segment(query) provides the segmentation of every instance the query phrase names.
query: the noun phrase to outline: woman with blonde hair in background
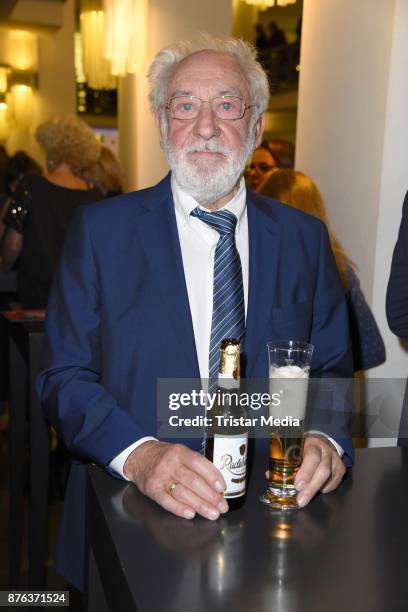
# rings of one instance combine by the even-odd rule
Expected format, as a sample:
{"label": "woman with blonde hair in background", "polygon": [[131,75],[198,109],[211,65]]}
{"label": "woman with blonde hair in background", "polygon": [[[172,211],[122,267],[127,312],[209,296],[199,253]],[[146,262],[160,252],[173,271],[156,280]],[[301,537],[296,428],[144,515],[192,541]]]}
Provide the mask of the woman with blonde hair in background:
{"label": "woman with blonde hair in background", "polygon": [[75,211],[80,206],[101,199],[102,192],[80,176],[87,167],[94,165],[100,157],[101,146],[91,129],[82,121],[70,116],[47,120],[36,129],[35,138],[46,154],[47,169],[43,175],[33,175],[25,177],[21,180],[15,192],[4,222],[7,227],[1,250],[3,272],[11,269],[18,260],[18,297],[25,308],[45,308],[54,272],[58,260],[67,229]]}
{"label": "woman with blonde hair in background", "polygon": [[121,163],[114,153],[107,146],[102,145],[100,155],[96,163],[88,168],[82,173],[82,177],[101,191],[104,197],[111,197],[124,193],[124,172]]}
{"label": "woman with blonde hair in background", "polygon": [[332,249],[341,281],[343,286],[348,307],[350,323],[350,333],[355,371],[366,370],[382,364],[385,360],[385,346],[373,314],[364,297],[356,272],[356,266],[345,252],[332,230],[323,199],[321,193],[312,179],[303,173],[289,169],[278,169],[265,182],[260,190],[260,194],[266,195],[320,219],[326,225]]}

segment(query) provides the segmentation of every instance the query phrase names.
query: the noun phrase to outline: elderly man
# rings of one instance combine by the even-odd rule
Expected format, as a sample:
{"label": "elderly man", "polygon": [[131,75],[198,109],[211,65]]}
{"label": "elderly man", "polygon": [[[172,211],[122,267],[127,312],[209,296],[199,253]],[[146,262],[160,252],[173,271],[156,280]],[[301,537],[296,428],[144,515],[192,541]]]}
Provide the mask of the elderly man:
{"label": "elderly man", "polygon": [[[84,569],[85,462],[95,461],[114,475],[121,475],[135,483],[140,491],[174,514],[191,520],[197,513],[213,521],[228,510],[221,473],[199,451],[200,439],[188,445],[156,440],[156,384],[158,378],[214,378],[219,342],[223,337],[234,336],[242,339],[247,377],[268,378],[266,341],[285,337],[314,343],[313,376],[351,376],[346,308],[324,225],[315,219],[269,199],[247,192],[242,176],[245,163],[261,139],[268,100],[267,79],[250,46],[239,40],[206,38],[197,43],[184,43],[158,53],[150,69],[152,108],[171,173],[156,186],[82,209],[67,239],[48,307],[46,361],[38,386],[49,419],[74,456],[68,484],[56,560],[57,568],[73,584],[82,590]],[[349,438],[333,439],[319,434],[306,438],[303,462],[296,479],[299,505],[306,505],[318,491],[327,492],[336,489],[353,457]],[[213,289],[221,273],[228,306],[221,316]],[[219,250],[223,233],[228,233],[232,269],[225,270]]]}

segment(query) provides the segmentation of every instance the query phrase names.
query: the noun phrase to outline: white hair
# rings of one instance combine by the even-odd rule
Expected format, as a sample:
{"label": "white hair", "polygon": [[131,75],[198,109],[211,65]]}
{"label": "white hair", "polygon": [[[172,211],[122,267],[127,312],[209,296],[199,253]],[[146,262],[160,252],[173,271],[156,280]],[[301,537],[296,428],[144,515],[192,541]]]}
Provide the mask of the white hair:
{"label": "white hair", "polygon": [[242,39],[232,38],[217,38],[203,32],[197,39],[189,41],[182,41],[175,45],[161,50],[155,57],[149,69],[148,76],[151,86],[151,90],[149,95],[152,113],[162,112],[166,103],[167,87],[178,64],[185,58],[197,52],[209,50],[227,54],[237,61],[247,79],[251,97],[251,103],[257,110],[254,117],[255,121],[267,109],[269,98],[269,88],[267,76],[257,59],[257,53],[255,47]]}

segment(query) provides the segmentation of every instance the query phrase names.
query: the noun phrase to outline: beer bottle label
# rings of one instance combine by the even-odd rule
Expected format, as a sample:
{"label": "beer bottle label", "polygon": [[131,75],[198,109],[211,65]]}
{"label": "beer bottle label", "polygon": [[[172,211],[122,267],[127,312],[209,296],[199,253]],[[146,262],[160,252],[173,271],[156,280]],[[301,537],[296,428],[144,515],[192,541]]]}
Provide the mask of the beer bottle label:
{"label": "beer bottle label", "polygon": [[214,434],[213,463],[220,471],[223,476],[227,486],[224,497],[229,498],[239,497],[245,494],[246,486],[246,468],[247,460],[248,432],[235,435],[223,436],[219,434]]}

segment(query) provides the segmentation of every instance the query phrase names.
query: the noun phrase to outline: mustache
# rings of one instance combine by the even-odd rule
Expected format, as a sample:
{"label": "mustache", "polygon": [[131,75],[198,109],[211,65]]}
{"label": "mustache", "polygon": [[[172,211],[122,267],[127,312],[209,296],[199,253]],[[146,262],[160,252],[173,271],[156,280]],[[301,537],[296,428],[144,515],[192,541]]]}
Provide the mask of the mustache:
{"label": "mustache", "polygon": [[189,145],[183,148],[183,155],[190,153],[199,152],[203,152],[205,151],[219,153],[224,155],[229,158],[232,156],[232,152],[230,148],[223,146],[218,143],[213,141],[198,143]]}

